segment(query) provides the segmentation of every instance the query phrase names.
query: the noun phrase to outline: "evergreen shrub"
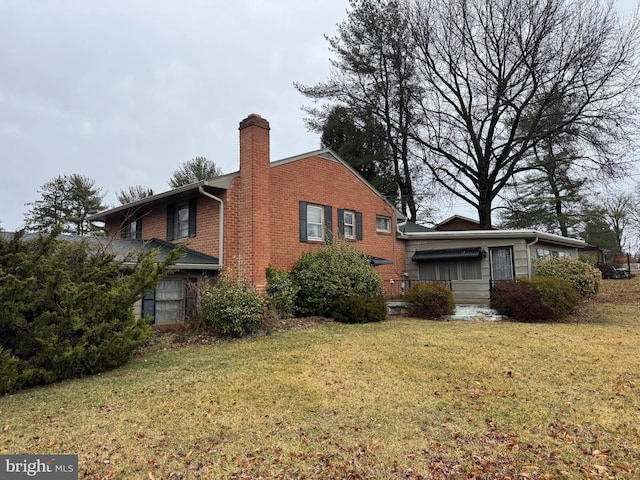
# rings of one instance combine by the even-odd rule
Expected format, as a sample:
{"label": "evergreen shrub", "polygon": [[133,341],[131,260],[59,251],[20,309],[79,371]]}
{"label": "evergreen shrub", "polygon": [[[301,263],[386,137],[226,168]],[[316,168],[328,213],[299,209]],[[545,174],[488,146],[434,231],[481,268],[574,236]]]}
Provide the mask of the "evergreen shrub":
{"label": "evergreen shrub", "polygon": [[491,307],[500,314],[517,321],[530,322],[541,321],[551,318],[552,313],[549,308],[544,305],[539,291],[532,283],[519,280],[513,281],[498,281],[491,292]]}
{"label": "evergreen shrub", "polygon": [[324,247],[315,252],[306,252],[301,255],[294,267],[294,283],[299,289],[296,301],[296,314],[300,316],[321,316],[329,318],[333,317],[336,302],[344,298],[361,295],[368,296],[381,295],[381,281],[370,262],[370,258],[353,246],[345,242],[339,242]]}
{"label": "evergreen shrub", "polygon": [[239,283],[233,284],[229,277],[224,276],[217,285],[207,289],[201,297],[201,306],[204,312],[208,327],[216,334],[235,337],[241,337],[256,332],[262,321],[264,310],[264,299],[254,290],[249,288],[246,284]]}
{"label": "evergreen shrub", "polygon": [[270,265],[266,270],[268,302],[271,309],[276,312],[279,318],[285,319],[293,316],[296,299],[299,288],[293,281],[292,276],[289,272],[275,268]]}
{"label": "evergreen shrub", "polygon": [[595,297],[599,291],[602,276],[599,270],[584,262],[570,257],[549,257],[537,262],[535,268],[536,276],[556,277],[562,280],[569,282],[582,299],[589,299]]}
{"label": "evergreen shrub", "polygon": [[417,283],[411,286],[403,298],[404,301],[409,303],[408,314],[413,317],[428,319],[432,319],[454,314],[455,310],[455,305],[452,290],[446,286],[440,283],[432,282],[434,283]]}
{"label": "evergreen shrub", "polygon": [[[19,233],[9,240],[0,237],[0,394],[74,377],[97,373],[123,365],[137,348],[145,343],[151,332],[149,322],[135,319],[132,306],[144,293],[152,289],[174,261],[183,253],[183,249],[177,249],[163,262],[157,264],[155,252],[141,253],[136,257],[116,261],[115,256],[95,247],[97,242],[58,240],[59,229],[50,234],[26,241]],[[135,267],[127,266],[132,261]]]}
{"label": "evergreen shrub", "polygon": [[345,323],[364,323],[385,321],[387,314],[387,309],[385,297],[381,295],[370,296],[366,295],[357,295],[339,299],[335,304],[333,312],[333,319],[338,322]]}
{"label": "evergreen shrub", "polygon": [[541,300],[544,306],[550,310],[550,319],[559,319],[571,313],[582,300],[581,296],[576,291],[571,283],[556,277],[551,277],[535,276],[529,281],[536,289],[540,295]]}

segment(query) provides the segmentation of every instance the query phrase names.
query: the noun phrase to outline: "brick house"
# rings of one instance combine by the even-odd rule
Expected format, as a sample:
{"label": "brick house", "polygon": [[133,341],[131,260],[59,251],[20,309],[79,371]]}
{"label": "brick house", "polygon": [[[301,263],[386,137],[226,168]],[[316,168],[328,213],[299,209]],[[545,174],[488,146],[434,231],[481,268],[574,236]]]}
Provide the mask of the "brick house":
{"label": "brick house", "polygon": [[392,283],[402,281],[405,270],[405,243],[396,233],[396,225],[405,218],[364,179],[328,148],[272,162],[270,161],[269,122],[254,113],[243,120],[239,125],[240,149],[239,171],[188,185],[107,210],[91,217],[91,221],[104,221],[107,236],[114,239],[132,239],[140,242],[161,241],[164,245],[187,244],[192,261],[188,270],[178,271],[163,280],[140,304],[140,315],[153,315],[157,324],[174,323],[182,319],[189,304],[187,284],[203,272],[211,274],[226,270],[262,291],[266,288],[265,272],[268,264],[280,269],[290,270],[302,252],[316,250],[336,236],[353,243],[369,256],[384,282]]}

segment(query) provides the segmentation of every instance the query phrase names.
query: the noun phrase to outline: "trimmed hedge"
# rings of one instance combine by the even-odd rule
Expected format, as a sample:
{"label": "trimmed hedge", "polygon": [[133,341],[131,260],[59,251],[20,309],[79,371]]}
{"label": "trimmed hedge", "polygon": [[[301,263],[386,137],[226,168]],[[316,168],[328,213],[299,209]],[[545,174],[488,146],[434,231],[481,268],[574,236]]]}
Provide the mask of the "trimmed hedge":
{"label": "trimmed hedge", "polygon": [[209,328],[216,334],[228,336],[239,337],[256,332],[262,321],[264,313],[264,300],[257,292],[242,284],[233,284],[229,278],[225,276],[220,281],[218,285],[209,288],[202,294],[201,305]]}
{"label": "trimmed hedge", "polygon": [[569,257],[550,257],[537,262],[535,268],[536,276],[551,277],[556,277],[571,284],[575,291],[580,295],[582,299],[589,299],[595,297],[599,291],[602,276],[600,271],[588,264],[576,259]]}
{"label": "trimmed hedge", "polygon": [[517,321],[532,322],[548,319],[551,317],[551,312],[542,301],[541,294],[532,283],[516,280],[514,281],[498,281],[491,292],[491,307],[500,314]]}
{"label": "trimmed hedge", "polygon": [[342,299],[354,296],[375,296],[381,294],[381,280],[371,264],[368,256],[364,254],[355,247],[345,242],[339,242],[322,248],[315,252],[307,252],[302,254],[294,266],[293,275],[294,284],[299,288],[296,303],[295,313],[300,316],[321,316],[329,318],[333,317],[336,303]]}
{"label": "trimmed hedge", "polygon": [[345,323],[364,323],[384,321],[387,315],[386,306],[386,300],[382,295],[370,296],[359,295],[344,298],[337,301],[334,308],[333,319],[338,322]]}
{"label": "trimmed hedge", "polygon": [[508,281],[498,282],[492,291],[491,300],[491,305],[499,314],[507,316],[516,321],[533,322],[553,321],[561,318],[572,312],[582,299],[570,283],[554,277],[538,277],[530,279],[521,278],[514,281]]}
{"label": "trimmed hedge", "polygon": [[409,302],[408,315],[419,318],[430,319],[439,318],[445,315],[453,315],[455,312],[455,306],[453,294],[450,288],[440,283],[419,283],[412,285],[403,298],[404,302]]}

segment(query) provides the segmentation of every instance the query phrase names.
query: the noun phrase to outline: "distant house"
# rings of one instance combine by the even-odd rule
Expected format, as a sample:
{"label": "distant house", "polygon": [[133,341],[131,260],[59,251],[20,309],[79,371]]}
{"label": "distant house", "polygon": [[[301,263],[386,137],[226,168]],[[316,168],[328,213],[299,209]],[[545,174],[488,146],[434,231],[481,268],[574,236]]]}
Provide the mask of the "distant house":
{"label": "distant house", "polygon": [[480,230],[480,225],[478,221],[459,215],[453,215],[445,220],[436,225],[435,225],[434,229],[440,231],[459,231]]}
{"label": "distant house", "polygon": [[224,269],[263,292],[266,287],[265,273],[267,266],[290,270],[303,252],[316,250],[337,237],[353,243],[371,259],[382,279],[388,284],[402,281],[405,270],[405,240],[397,236],[396,225],[405,219],[401,213],[354,170],[328,148],[270,162],[269,122],[254,113],[239,123],[240,150],[239,171],[208,180],[201,181],[107,210],[92,216],[90,221],[104,221],[107,238],[170,244],[187,244],[192,255],[201,255],[200,262],[167,277],[143,300],[140,314],[153,316],[157,325],[180,322],[189,308],[188,283],[202,273],[215,274]]}

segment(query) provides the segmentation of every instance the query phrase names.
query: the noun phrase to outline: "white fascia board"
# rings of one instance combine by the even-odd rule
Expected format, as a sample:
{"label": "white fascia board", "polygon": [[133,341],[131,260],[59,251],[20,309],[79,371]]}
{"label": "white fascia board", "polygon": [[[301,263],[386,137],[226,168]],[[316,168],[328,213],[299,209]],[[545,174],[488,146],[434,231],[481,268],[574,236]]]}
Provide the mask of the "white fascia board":
{"label": "white fascia board", "polygon": [[587,243],[580,239],[570,238],[533,230],[471,230],[467,231],[445,231],[423,232],[407,232],[403,235],[408,239],[420,240],[455,239],[522,239],[533,239],[537,238],[542,241],[574,247],[582,247],[587,246]]}

